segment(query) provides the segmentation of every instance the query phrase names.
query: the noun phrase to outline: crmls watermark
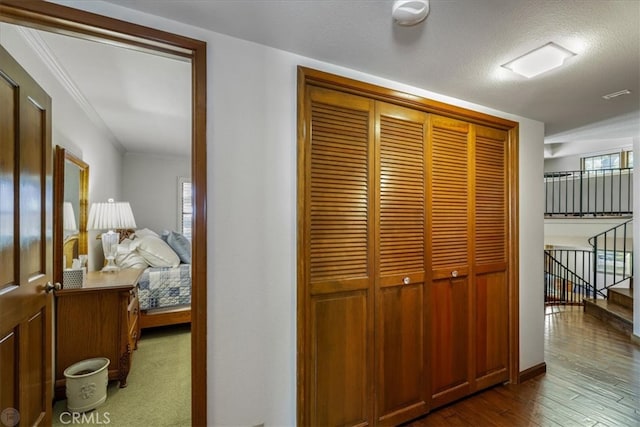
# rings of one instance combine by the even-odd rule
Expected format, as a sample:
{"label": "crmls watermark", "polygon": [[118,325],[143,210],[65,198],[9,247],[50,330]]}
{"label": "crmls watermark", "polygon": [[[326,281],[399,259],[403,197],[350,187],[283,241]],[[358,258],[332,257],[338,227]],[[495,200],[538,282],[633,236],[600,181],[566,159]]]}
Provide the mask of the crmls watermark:
{"label": "crmls watermark", "polygon": [[64,425],[79,425],[86,424],[101,425],[105,425],[110,424],[111,421],[109,412],[104,412],[102,413],[93,411],[88,413],[62,412],[59,417],[60,423]]}
{"label": "crmls watermark", "polygon": [[20,418],[20,414],[18,410],[12,407],[8,407],[3,410],[0,414],[0,420],[4,426],[9,427],[13,427],[19,424]]}

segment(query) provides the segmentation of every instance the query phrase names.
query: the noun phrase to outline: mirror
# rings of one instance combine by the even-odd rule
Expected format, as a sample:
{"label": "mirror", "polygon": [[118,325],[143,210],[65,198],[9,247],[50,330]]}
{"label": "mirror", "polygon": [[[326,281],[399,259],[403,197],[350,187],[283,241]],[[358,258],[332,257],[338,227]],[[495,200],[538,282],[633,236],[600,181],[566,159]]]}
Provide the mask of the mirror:
{"label": "mirror", "polygon": [[88,239],[87,230],[88,208],[88,191],[89,165],[62,147],[56,145],[54,165],[54,275],[56,282],[62,283],[63,269],[71,267],[72,260],[82,254],[88,254]]}

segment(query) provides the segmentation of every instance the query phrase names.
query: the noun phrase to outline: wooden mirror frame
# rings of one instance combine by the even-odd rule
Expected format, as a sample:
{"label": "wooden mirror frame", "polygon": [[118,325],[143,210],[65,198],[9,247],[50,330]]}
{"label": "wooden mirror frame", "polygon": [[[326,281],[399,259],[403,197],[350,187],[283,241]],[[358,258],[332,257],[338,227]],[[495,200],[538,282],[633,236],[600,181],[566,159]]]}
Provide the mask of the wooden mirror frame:
{"label": "wooden mirror frame", "polygon": [[88,205],[89,165],[79,158],[60,146],[56,146],[54,155],[53,216],[54,235],[53,240],[54,248],[53,252],[54,268],[54,280],[61,284],[63,279],[62,275],[64,235],[63,224],[63,211],[65,176],[65,172],[66,168],[69,163],[75,166],[79,169],[79,201],[78,224],[78,254],[88,254],[88,235],[87,231]]}
{"label": "wooden mirror frame", "polygon": [[207,380],[210,375],[207,371],[207,181],[207,140],[206,136],[207,110],[207,46],[205,42],[187,37],[43,1],[0,0],[0,21],[54,32],[59,34],[74,35],[85,39],[106,42],[142,51],[161,52],[190,59],[192,63],[192,151],[191,155],[193,195],[193,226],[192,261],[191,388],[191,418],[193,426],[207,426]]}

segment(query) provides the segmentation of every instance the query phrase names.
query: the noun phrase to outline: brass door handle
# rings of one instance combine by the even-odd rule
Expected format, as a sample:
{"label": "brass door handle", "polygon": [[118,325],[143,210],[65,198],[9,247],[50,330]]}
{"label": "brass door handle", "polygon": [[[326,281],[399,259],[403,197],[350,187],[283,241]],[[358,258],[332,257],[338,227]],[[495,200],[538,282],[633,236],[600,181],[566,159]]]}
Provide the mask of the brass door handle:
{"label": "brass door handle", "polygon": [[54,290],[59,290],[62,288],[61,284],[57,282],[54,284],[50,283],[52,282],[47,282],[44,289],[46,293],[49,293]]}

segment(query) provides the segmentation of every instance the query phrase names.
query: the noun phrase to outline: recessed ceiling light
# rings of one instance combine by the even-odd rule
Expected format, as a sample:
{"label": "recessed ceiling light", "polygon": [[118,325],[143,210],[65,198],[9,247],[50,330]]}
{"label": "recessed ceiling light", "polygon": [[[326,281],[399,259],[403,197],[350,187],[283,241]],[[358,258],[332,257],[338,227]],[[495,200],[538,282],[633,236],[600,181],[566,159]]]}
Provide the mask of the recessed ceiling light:
{"label": "recessed ceiling light", "polygon": [[561,66],[567,58],[577,55],[576,54],[552,42],[549,42],[543,46],[533,50],[501,66],[525,77],[530,78]]}
{"label": "recessed ceiling light", "polygon": [[629,94],[632,93],[628,90],[626,89],[608,94],[602,96],[605,100],[609,100],[616,97],[623,95]]}

